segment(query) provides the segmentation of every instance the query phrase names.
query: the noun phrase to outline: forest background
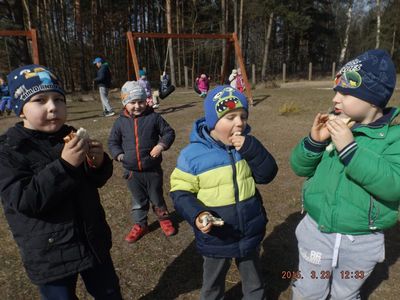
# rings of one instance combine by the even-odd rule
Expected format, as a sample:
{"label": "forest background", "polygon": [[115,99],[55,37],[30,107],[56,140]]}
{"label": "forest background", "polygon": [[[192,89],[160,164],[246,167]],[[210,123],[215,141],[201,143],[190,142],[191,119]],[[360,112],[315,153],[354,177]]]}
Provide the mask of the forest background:
{"label": "forest background", "polygon": [[[400,39],[397,32],[400,25],[400,0],[288,0],[284,1],[262,0],[156,0],[152,1],[100,0],[0,0],[0,30],[28,30],[34,27],[38,32],[40,63],[49,67],[62,77],[66,89],[70,91],[85,91],[91,89],[95,71],[92,61],[97,55],[104,58],[110,63],[114,86],[119,88],[128,78],[126,32],[213,33],[237,32],[242,49],[247,72],[255,64],[257,82],[282,78],[282,64],[287,64],[287,78],[301,79],[307,77],[309,62],[313,64],[313,76],[331,76],[333,62],[338,68],[347,60],[370,48],[384,48],[391,54],[396,64],[400,65]],[[221,81],[220,72],[226,54],[224,40],[171,40],[170,45],[166,39],[140,39],[136,44],[140,67],[146,68],[150,80],[157,81],[162,70],[166,69],[175,85],[183,85],[183,70],[186,65],[195,77],[198,73],[206,73],[215,81]],[[0,73],[6,73],[20,65],[31,63],[30,46],[24,37],[0,37]],[[228,68],[236,68],[232,50]]]}

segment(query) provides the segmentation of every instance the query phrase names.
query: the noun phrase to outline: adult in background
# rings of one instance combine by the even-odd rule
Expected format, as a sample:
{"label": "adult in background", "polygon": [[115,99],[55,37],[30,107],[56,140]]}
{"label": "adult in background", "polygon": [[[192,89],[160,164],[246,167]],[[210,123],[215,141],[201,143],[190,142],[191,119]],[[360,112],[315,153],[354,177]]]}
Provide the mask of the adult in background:
{"label": "adult in background", "polygon": [[110,69],[108,63],[101,58],[100,57],[96,57],[93,62],[93,63],[98,69],[96,78],[93,80],[97,85],[99,89],[100,98],[102,103],[103,109],[103,116],[108,117],[115,115],[115,113],[112,108],[109,102],[108,95],[108,91],[111,85],[111,74]]}

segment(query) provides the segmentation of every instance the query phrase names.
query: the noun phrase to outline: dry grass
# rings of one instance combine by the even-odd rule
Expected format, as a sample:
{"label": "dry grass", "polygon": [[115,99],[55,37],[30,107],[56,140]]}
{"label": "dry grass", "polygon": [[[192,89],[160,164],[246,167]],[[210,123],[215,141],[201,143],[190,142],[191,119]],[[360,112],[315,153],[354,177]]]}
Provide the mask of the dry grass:
{"label": "dry grass", "polygon": [[284,103],[279,109],[279,114],[283,116],[287,116],[287,115],[300,112],[300,109],[297,104],[293,102],[288,102],[290,103]]}
{"label": "dry grass", "polygon": [[[297,85],[285,85],[278,89],[266,89],[262,88],[254,90],[254,105],[251,109],[249,122],[252,127],[252,133],[262,141],[276,158],[280,169],[276,179],[269,185],[259,187],[264,199],[270,221],[267,227],[267,234],[262,244],[262,268],[268,289],[269,299],[289,299],[290,292],[289,281],[282,279],[282,272],[296,270],[298,256],[294,230],[301,217],[299,195],[303,180],[294,175],[289,167],[288,158],[291,150],[300,139],[308,133],[316,112],[325,111],[329,107],[333,92],[327,89],[316,89],[321,86],[329,87],[331,82],[308,85],[304,83]],[[175,214],[175,219],[179,227],[179,234],[167,239],[162,233],[152,213],[150,213],[151,232],[136,244],[128,245],[123,240],[131,225],[129,217],[130,195],[121,176],[122,170],[119,164],[115,163],[114,175],[100,192],[109,223],[113,232],[113,244],[112,255],[120,280],[125,299],[198,299],[201,282],[202,259],[196,252],[191,228]],[[169,176],[174,167],[179,150],[187,143],[192,121],[202,115],[202,100],[191,91],[179,90],[161,102],[160,114],[176,129],[177,137],[173,147],[164,154],[164,192],[167,203],[173,212],[171,201],[168,196],[169,184]],[[37,290],[28,280],[23,269],[16,246],[9,231],[3,213],[0,213],[0,241],[2,245],[0,252],[0,299],[39,299]],[[400,234],[398,226],[388,232],[386,243],[387,259],[385,263],[380,264],[368,284],[366,292],[370,294],[370,299],[397,299],[400,292],[400,265],[398,258],[400,251]],[[106,144],[107,137],[115,117],[107,118],[99,117],[101,106],[99,102],[69,102],[69,124],[88,129],[91,135]],[[240,299],[240,280],[236,267],[232,265],[226,281],[227,299]],[[291,113],[284,116],[280,114],[280,108],[289,102],[300,109],[297,113]],[[13,117],[3,117],[0,121],[0,131],[3,132],[17,120]],[[80,299],[91,299],[79,281],[78,292]],[[120,107],[116,93],[112,103],[115,108]],[[399,106],[399,101],[392,102]],[[397,92],[394,99],[399,98]]]}

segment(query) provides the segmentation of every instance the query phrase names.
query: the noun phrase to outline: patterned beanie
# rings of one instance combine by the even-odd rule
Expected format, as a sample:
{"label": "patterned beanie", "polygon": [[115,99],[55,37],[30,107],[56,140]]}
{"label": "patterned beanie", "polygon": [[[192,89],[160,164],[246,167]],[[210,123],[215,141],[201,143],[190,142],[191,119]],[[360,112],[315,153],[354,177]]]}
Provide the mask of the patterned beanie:
{"label": "patterned beanie", "polygon": [[213,129],[220,118],[230,111],[240,108],[245,109],[248,113],[248,103],[246,98],[244,94],[233,88],[227,85],[222,86],[218,86],[216,87],[208,93],[204,101],[205,121],[208,129],[211,130]]}
{"label": "patterned beanie", "polygon": [[65,92],[61,85],[61,82],[58,77],[45,67],[40,65],[32,64],[15,69],[6,77],[9,85],[10,95],[12,98],[12,107],[16,115],[21,116],[23,106],[35,95],[40,93],[52,91],[57,92],[65,96]]}
{"label": "patterned beanie", "polygon": [[338,73],[335,80],[334,90],[345,95],[350,95],[382,108],[386,106],[394,90],[396,82],[396,70],[393,62],[390,56],[386,51],[377,49],[367,51],[344,65]]}
{"label": "patterned beanie", "polygon": [[146,100],[147,96],[145,91],[143,88],[138,82],[134,81],[128,81],[122,86],[121,91],[121,98],[123,106],[125,107],[129,102],[137,100]]}

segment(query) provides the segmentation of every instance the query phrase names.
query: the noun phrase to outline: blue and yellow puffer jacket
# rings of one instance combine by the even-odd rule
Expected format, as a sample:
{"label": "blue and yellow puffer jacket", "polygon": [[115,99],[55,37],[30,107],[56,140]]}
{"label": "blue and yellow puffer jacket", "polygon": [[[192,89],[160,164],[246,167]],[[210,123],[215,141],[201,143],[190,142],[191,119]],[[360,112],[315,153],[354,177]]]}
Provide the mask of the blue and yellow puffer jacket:
{"label": "blue and yellow puffer jacket", "polygon": [[[194,229],[198,251],[203,255],[210,257],[246,257],[257,248],[264,237],[267,220],[261,197],[256,188],[256,183],[269,183],[276,175],[278,168],[273,157],[255,137],[246,134],[245,142],[239,152],[233,148],[217,142],[211,137],[205,128],[204,118],[195,122],[190,137],[190,144],[182,150],[178,159],[176,168],[171,175],[171,195],[176,211],[183,216]],[[209,234],[203,234],[195,225],[195,219],[202,211],[209,211],[215,216],[223,219],[225,223],[222,227],[213,227]]]}

